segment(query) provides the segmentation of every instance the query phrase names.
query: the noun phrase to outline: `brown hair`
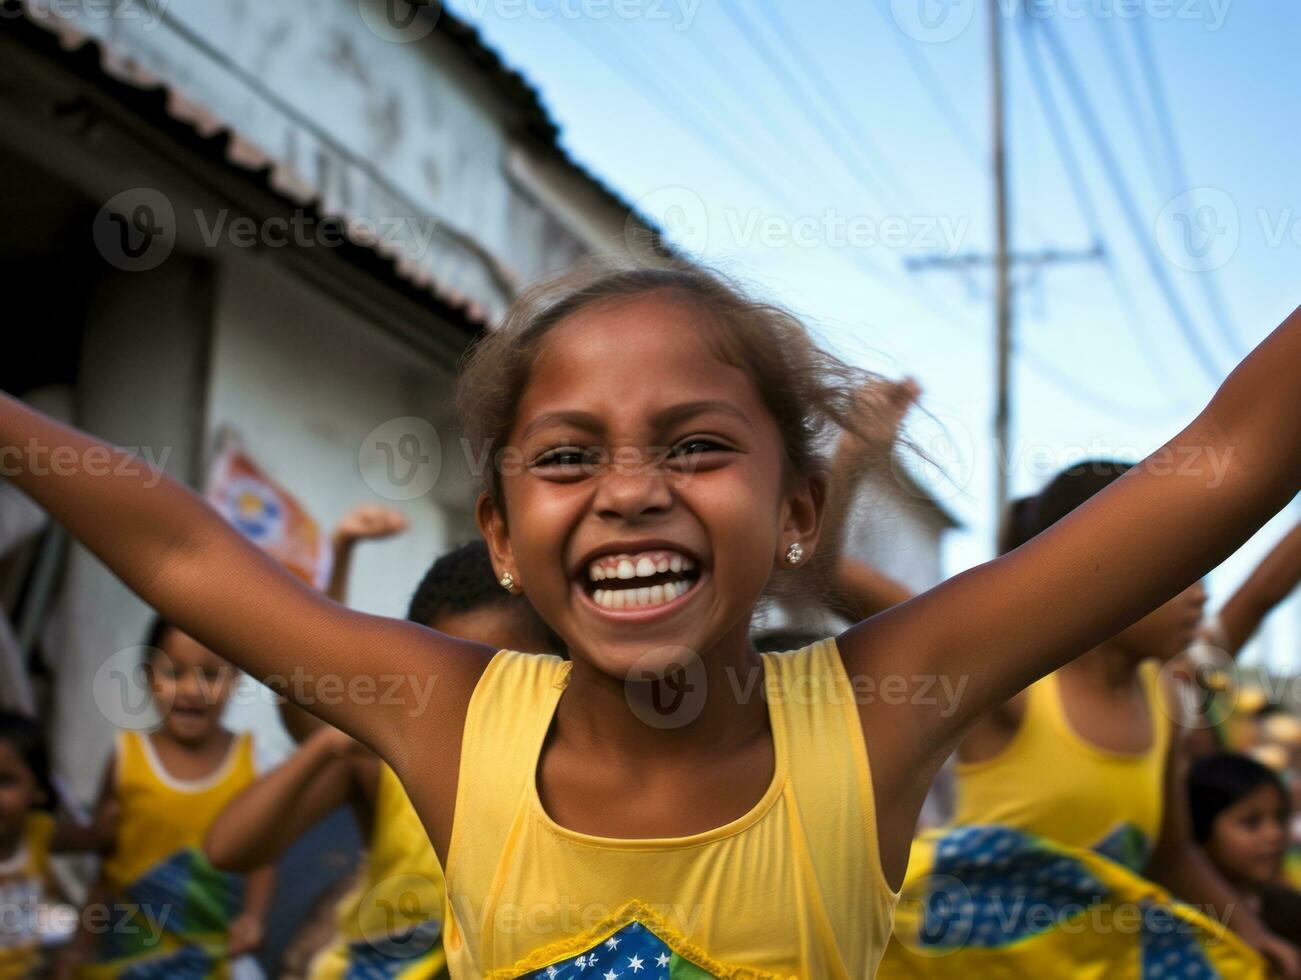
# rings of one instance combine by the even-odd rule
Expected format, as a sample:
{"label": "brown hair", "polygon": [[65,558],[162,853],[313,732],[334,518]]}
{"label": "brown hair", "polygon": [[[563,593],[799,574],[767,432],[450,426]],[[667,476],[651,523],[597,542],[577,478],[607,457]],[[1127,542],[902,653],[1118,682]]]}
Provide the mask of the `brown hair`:
{"label": "brown hair", "polygon": [[[798,317],[778,305],[751,297],[740,285],[723,274],[680,260],[669,260],[652,267],[587,266],[532,286],[515,301],[500,327],[482,336],[462,363],[456,405],[476,458],[486,460],[505,443],[532,368],[551,330],[571,316],[594,305],[662,292],[702,313],[700,323],[721,361],[747,371],[781,435],[785,451],[786,474],[825,478],[828,467],[822,444],[835,427],[853,429],[856,394],[874,376],[821,349]],[[496,464],[483,467],[484,489],[502,506],[500,475]],[[838,542],[825,542],[816,553],[821,567],[837,549]]]}

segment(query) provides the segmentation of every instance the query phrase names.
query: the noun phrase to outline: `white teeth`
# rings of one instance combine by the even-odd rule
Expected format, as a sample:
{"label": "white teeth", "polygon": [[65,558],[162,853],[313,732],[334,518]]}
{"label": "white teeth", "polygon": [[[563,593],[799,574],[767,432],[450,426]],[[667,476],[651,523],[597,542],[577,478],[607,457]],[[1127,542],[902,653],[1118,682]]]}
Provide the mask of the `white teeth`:
{"label": "white teeth", "polygon": [[658,584],[649,588],[649,599],[652,604],[662,604],[665,600],[665,586]]}
{"label": "white teeth", "polygon": [[649,604],[651,597],[651,587],[641,587],[636,590],[637,594],[637,605],[645,605]]}
{"label": "white teeth", "polygon": [[632,562],[627,559],[621,559],[617,566],[617,577],[624,580],[634,578],[637,574],[636,569]]}
{"label": "white teeth", "polygon": [[606,577],[604,569],[600,566],[596,564],[589,565],[589,577],[591,581],[602,581]]}
{"label": "white teeth", "polygon": [[692,570],[695,566],[694,562],[689,558],[683,557],[683,570],[686,571]]}
{"label": "white teeth", "polygon": [[670,571],[670,560],[666,558],[661,557],[655,565],[655,568],[658,573],[664,573]]}
{"label": "white teeth", "polygon": [[683,567],[683,557],[679,555],[673,555],[669,560],[669,569],[675,573],[680,572]]}
{"label": "white teeth", "polygon": [[655,562],[648,557],[644,556],[638,559],[636,566],[636,573],[637,577],[648,577],[656,574]]}

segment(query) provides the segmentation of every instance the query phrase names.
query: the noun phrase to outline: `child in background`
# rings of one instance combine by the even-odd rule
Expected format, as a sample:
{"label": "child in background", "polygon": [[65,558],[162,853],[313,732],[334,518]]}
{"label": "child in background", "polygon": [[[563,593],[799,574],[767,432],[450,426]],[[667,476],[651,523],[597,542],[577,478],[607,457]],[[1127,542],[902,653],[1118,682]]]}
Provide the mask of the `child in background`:
{"label": "child in background", "polygon": [[38,721],[9,710],[0,710],[0,941],[0,979],[5,980],[34,976],[44,968],[47,948],[67,940],[75,926],[76,912],[58,901],[62,896],[50,872],[49,857],[53,853],[96,849],[108,840],[112,830],[111,813],[105,811],[99,824],[86,827],[54,816],[56,795],[50,778],[47,747]]}
{"label": "child in background", "polygon": [[[570,660],[492,649],[410,624],[350,611],[305,586],[237,533],[186,487],[154,471],[103,476],[23,465],[37,453],[113,451],[8,397],[0,397],[0,447],[29,447],[5,473],[171,620],[262,678],[287,677],[297,665],[313,678],[427,677],[435,681],[427,709],[317,697],[323,680],[295,694],[323,717],[375,750],[400,776],[444,864],[448,894],[445,946],[453,977],[508,978],[589,970],[725,977],[871,977],[884,951],[918,813],[935,770],[971,725],[1028,685],[1115,634],[1197,581],[1301,490],[1301,310],[1289,318],[1233,372],[1204,411],[1147,461],[1023,547],[817,644],[784,656],[755,653],[749,624],[775,568],[802,568],[817,547],[826,485],[820,442],[828,424],[848,423],[847,405],[864,376],[820,349],[800,320],[704,270],[683,264],[546,284],[521,297],[500,327],[483,333],[461,376],[460,406],[475,459],[488,460],[476,514],[502,588],[523,593],[566,644]],[[945,677],[965,691],[951,711],[926,698],[858,699],[850,677]]]}
{"label": "child in background", "polygon": [[111,909],[110,925],[98,938],[84,921],[64,970],[89,978],[149,976],[201,980],[231,976],[233,967],[259,946],[275,879],[272,867],[256,869],[245,879],[213,868],[201,852],[202,838],[219,812],[256,777],[251,734],[234,734],[222,726],[221,717],[238,675],[231,665],[178,629],[159,619],[148,634],[145,669],[153,701],[163,721],[153,732],[122,731],[104,776],[100,807],[115,806],[120,814],[116,834],[87,904]]}
{"label": "child in background", "polygon": [[[1205,595],[1199,583],[1117,636],[1035,684],[977,724],[958,750],[954,827],[919,838],[909,870],[910,894],[925,901],[928,875],[958,881],[980,899],[949,923],[931,911],[917,920],[906,914],[880,970],[881,977],[934,976],[985,970],[1012,976],[1033,976],[1055,962],[1095,971],[1130,956],[1121,944],[1081,943],[1077,932],[1025,931],[1023,923],[1007,922],[964,940],[961,954],[937,963],[921,936],[952,936],[981,921],[982,909],[996,904],[1034,906],[1029,893],[1004,870],[1031,876],[1037,859],[1065,867],[1068,852],[1042,849],[1039,840],[1097,852],[1134,873],[1156,879],[1182,900],[1213,909],[1258,945],[1285,959],[1293,955],[1241,905],[1193,846],[1183,809],[1184,750],[1169,720],[1176,706],[1158,682],[1159,667],[1181,654],[1194,637]],[[1012,502],[1000,533],[1000,546],[1011,551],[1060,520],[1128,471],[1129,465],[1094,459],[1066,469],[1038,495]],[[907,589],[849,557],[839,562],[838,589],[859,614],[869,614],[911,597]],[[1084,906],[1122,902],[1121,893],[1143,894],[1137,880],[1118,874],[1091,895],[1059,896]],[[1107,869],[1087,858],[1073,863],[1081,877]],[[980,840],[996,840],[1001,850],[993,862],[979,851]],[[838,456],[844,469],[856,464],[844,442]],[[1238,617],[1240,644],[1250,634],[1243,615]],[[1271,606],[1255,602],[1257,624]],[[1188,962],[1201,965],[1195,949],[1187,948]],[[1123,936],[1121,930],[1102,930],[1099,934]],[[1240,607],[1249,588],[1236,594]]]}
{"label": "child in background", "polygon": [[1197,759],[1189,769],[1188,788],[1194,837],[1223,875],[1248,899],[1254,910],[1275,932],[1295,943],[1301,943],[1301,895],[1283,881],[1283,867],[1292,814],[1286,787],[1276,772],[1247,756],[1235,753],[1221,753]]}
{"label": "child in background", "polygon": [[[221,814],[208,832],[204,848],[214,866],[237,872],[273,862],[300,835],[343,803],[352,804],[369,841],[360,880],[337,908],[338,939],[313,959],[307,974],[313,980],[335,980],[355,976],[419,980],[443,974],[445,959],[441,943],[444,891],[442,871],[420,821],[392,770],[337,729],[318,722],[293,757],[243,791]],[[510,650],[554,652],[555,638],[522,596],[512,596],[499,588],[485,544],[477,540],[440,557],[428,571],[411,600],[407,618],[444,633]],[[385,535],[360,533],[353,540]]]}

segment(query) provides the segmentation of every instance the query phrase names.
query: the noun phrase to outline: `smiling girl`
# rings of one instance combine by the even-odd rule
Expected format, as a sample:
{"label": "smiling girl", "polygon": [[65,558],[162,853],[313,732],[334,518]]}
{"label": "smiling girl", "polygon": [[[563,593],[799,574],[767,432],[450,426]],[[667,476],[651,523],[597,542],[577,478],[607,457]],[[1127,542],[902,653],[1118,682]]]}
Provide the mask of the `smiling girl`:
{"label": "smiling girl", "polygon": [[[1025,546],[827,640],[792,654],[757,654],[748,637],[751,615],[775,568],[803,568],[816,551],[826,478],[817,446],[829,423],[844,424],[863,377],[819,350],[799,322],[705,271],[681,269],[611,273],[581,285],[530,293],[482,344],[465,371],[461,402],[472,437],[500,454],[478,503],[478,518],[504,588],[522,591],[568,646],[571,661],[494,650],[410,624],[345,610],[299,582],[242,538],[185,487],[152,473],[106,477],[29,464],[59,446],[79,455],[99,444],[11,399],[0,400],[0,445],[8,474],[173,623],[259,678],[302,670],[321,683],[374,675],[435,676],[429,709],[303,696],[322,717],[377,751],[400,774],[446,868],[450,914],[445,938],[452,975],[803,977],[871,977],[884,948],[918,810],[934,771],[974,720],[1033,681],[1127,626],[1205,574],[1294,496],[1301,478],[1301,314],[1294,314],[1229,377],[1209,407],[1163,449]],[[855,690],[913,676],[969,680],[958,710],[942,713],[931,698],[855,698]]]}

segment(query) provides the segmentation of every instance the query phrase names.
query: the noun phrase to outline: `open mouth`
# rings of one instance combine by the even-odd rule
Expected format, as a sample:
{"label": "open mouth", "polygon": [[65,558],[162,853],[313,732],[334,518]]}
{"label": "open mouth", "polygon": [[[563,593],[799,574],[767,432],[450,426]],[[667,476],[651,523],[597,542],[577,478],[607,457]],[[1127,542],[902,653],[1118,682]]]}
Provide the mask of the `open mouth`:
{"label": "open mouth", "polygon": [[668,606],[689,593],[700,579],[701,571],[696,559],[668,548],[628,553],[613,553],[600,556],[589,562],[583,570],[582,579],[583,590],[590,600],[601,609],[613,611],[650,610]]}

